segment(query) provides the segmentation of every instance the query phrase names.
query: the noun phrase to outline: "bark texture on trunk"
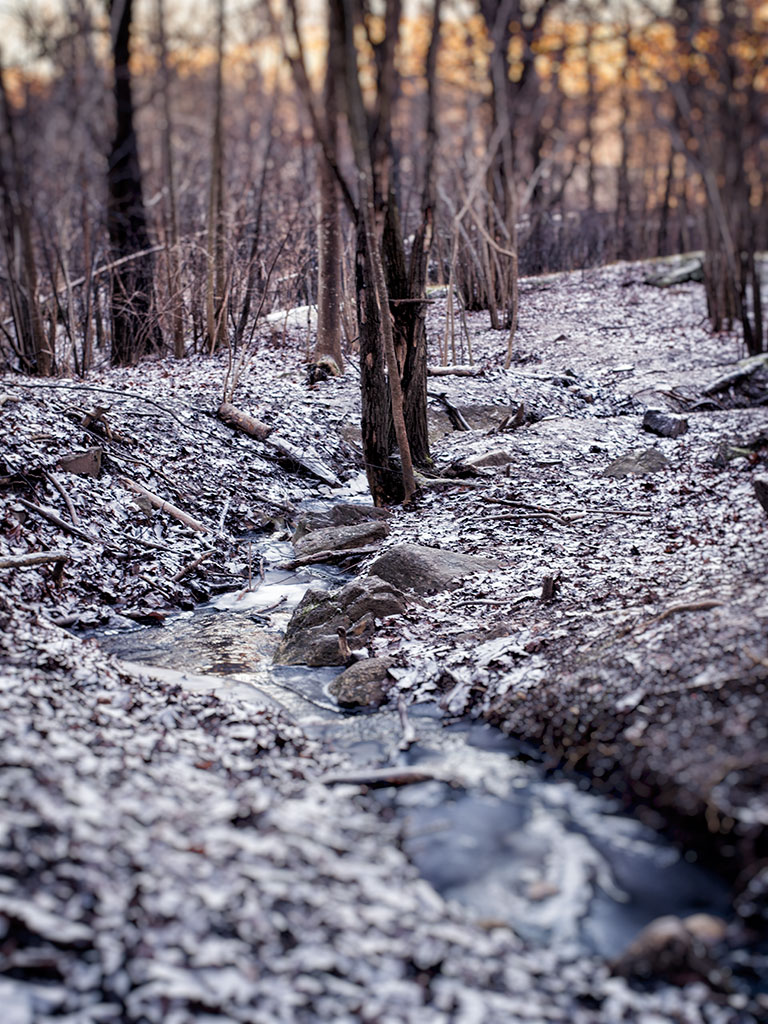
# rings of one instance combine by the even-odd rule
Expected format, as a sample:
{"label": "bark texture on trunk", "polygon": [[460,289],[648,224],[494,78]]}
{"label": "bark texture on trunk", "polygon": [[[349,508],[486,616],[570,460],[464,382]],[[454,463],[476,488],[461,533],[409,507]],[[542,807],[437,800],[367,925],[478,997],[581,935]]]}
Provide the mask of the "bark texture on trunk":
{"label": "bark texture on trunk", "polygon": [[[313,356],[314,363],[332,360],[339,372],[343,371],[343,359],[341,347],[341,263],[342,254],[341,230],[337,176],[319,145],[318,164],[318,182],[319,190],[317,235],[318,241],[318,316],[316,341]],[[334,161],[338,162],[338,138],[337,123],[339,110],[337,84],[339,54],[343,53],[338,21],[332,5],[328,7],[328,56],[323,95],[327,147],[331,151]]]}
{"label": "bark texture on trunk", "polygon": [[107,222],[113,260],[134,256],[114,268],[111,283],[112,342],[111,358],[114,365],[129,365],[143,355],[162,347],[162,337],[154,306],[154,260],[151,252],[134,120],[134,109],[129,61],[132,14],[132,0],[110,0],[116,119],[115,132],[108,158],[108,196]]}
{"label": "bark texture on trunk", "polygon": [[17,355],[24,370],[42,376],[49,376],[54,370],[54,351],[45,333],[38,294],[38,284],[31,230],[31,218],[22,165],[18,149],[13,115],[0,67],[0,218],[2,222],[2,237],[6,268],[6,280],[17,345]]}

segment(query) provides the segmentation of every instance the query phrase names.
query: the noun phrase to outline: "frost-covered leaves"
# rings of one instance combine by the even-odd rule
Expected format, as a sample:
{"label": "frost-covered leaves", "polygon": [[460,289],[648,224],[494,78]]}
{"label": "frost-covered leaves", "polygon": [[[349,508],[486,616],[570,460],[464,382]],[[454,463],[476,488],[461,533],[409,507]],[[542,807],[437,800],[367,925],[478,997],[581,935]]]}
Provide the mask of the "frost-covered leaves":
{"label": "frost-covered leaves", "polygon": [[[649,444],[641,423],[646,401],[674,408],[684,394],[697,395],[740,353],[737,336],[709,336],[704,325],[703,294],[690,284],[670,295],[643,286],[638,268],[622,266],[521,284],[521,324],[515,342],[518,361],[509,376],[496,369],[483,378],[454,379],[453,403],[489,401],[501,378],[505,387],[527,373],[517,398],[547,399],[542,387],[558,388],[573,399],[575,384],[591,397],[569,405],[554,403],[548,416],[501,435],[478,431],[449,433],[433,447],[439,467],[470,460],[501,446],[510,456],[509,466],[480,469],[468,487],[422,497],[418,516],[395,519],[389,543],[409,541],[503,558],[500,571],[471,578],[455,593],[434,595],[374,639],[374,654],[397,653],[412,665],[397,685],[417,700],[439,694],[448,713],[485,713],[508,729],[548,747],[570,764],[585,764],[626,791],[662,793],[666,804],[681,814],[708,809],[710,827],[753,834],[768,822],[764,737],[768,722],[768,614],[764,594],[766,524],[751,485],[768,453],[767,409],[691,412],[689,433],[654,443],[669,464],[651,477],[608,478],[602,473],[611,462]],[[468,317],[479,356],[493,362],[491,344],[501,351],[499,336],[485,330],[476,315]],[[542,581],[555,579],[555,601],[541,601]]]}
{"label": "frost-covered leaves", "polygon": [[479,927],[456,905],[446,904],[414,871],[398,848],[396,829],[350,788],[330,789],[313,780],[340,761],[303,738],[296,725],[253,704],[121,676],[97,651],[4,606],[0,660],[0,792],[0,963],[4,1021],[185,1022],[209,1020],[256,1022],[376,1021],[446,1024],[457,1021],[566,1020],[579,1024],[640,1019],[638,1011],[671,1012],[688,1021],[735,1022],[729,1007],[700,1016],[708,993],[703,986],[639,996],[591,960],[526,950],[507,927]]}

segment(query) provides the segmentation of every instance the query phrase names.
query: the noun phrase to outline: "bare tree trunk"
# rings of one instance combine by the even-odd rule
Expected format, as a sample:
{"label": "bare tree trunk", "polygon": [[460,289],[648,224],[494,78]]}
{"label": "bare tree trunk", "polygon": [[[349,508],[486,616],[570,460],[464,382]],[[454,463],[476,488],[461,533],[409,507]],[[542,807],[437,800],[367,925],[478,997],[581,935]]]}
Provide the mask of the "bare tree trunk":
{"label": "bare tree trunk", "polygon": [[615,229],[617,253],[618,259],[631,259],[630,189],[629,174],[630,119],[629,68],[632,57],[629,24],[624,30],[624,58],[621,65],[620,92],[620,125],[619,129],[621,152],[617,173],[617,194],[615,220]]}
{"label": "bare tree trunk", "polygon": [[211,148],[211,173],[209,197],[207,251],[208,261],[206,295],[207,347],[211,354],[226,339],[225,294],[224,233],[223,216],[223,58],[225,25],[224,0],[217,0],[217,58],[215,71],[213,125]]}
{"label": "bare tree trunk", "polygon": [[113,364],[124,365],[133,363],[141,356],[162,346],[162,337],[154,308],[154,261],[150,248],[134,120],[134,111],[129,63],[132,10],[133,0],[109,0],[111,20],[111,34],[114,65],[114,93],[116,108],[116,130],[109,154],[107,180],[109,197],[107,220],[113,259],[118,260],[129,255],[144,254],[118,265],[112,273],[112,349],[111,356]]}
{"label": "bare tree trunk", "polygon": [[406,344],[402,375],[405,407],[405,420],[413,461],[418,465],[425,465],[430,459],[427,413],[427,372],[426,291],[429,257],[433,239],[436,198],[435,163],[438,139],[436,112],[436,72],[440,35],[440,17],[442,0],[434,0],[430,41],[426,59],[425,157],[421,203],[421,220],[414,236],[408,270],[407,301],[394,309],[395,320],[406,318]]}
{"label": "bare tree trunk", "polygon": [[486,256],[486,271],[489,281],[489,308],[493,328],[506,329],[510,332],[510,343],[516,327],[518,312],[517,279],[518,275],[515,178],[515,126],[510,94],[508,56],[510,41],[510,25],[516,6],[512,0],[482,0],[482,9],[493,48],[490,56],[491,96],[490,137],[500,139],[488,172],[488,200],[486,241],[483,250]]}
{"label": "bare tree trunk", "polygon": [[[343,371],[343,360],[341,348],[341,229],[337,180],[333,168],[319,148],[318,171],[318,292],[317,332],[313,356],[314,363],[331,360],[339,373]],[[344,48],[333,6],[328,6],[328,53],[324,87],[324,105],[327,146],[331,150],[334,161],[338,162],[338,103],[336,79],[338,74],[337,61]]]}
{"label": "bare tree trunk", "polygon": [[38,294],[37,273],[31,231],[31,218],[14,128],[14,120],[0,66],[0,197],[8,290],[20,360],[24,368],[41,376],[48,376],[54,371],[54,350],[45,334]]}
{"label": "bare tree trunk", "polygon": [[[361,233],[358,249],[364,249],[357,263],[367,297],[366,308],[378,316],[379,336],[376,347],[383,350],[386,363],[393,425],[401,461],[403,502],[410,503],[416,488],[403,410],[403,398],[390,314],[389,297],[376,227],[376,214],[372,155],[377,154],[376,145],[371,149],[358,71],[354,31],[355,25],[360,23],[360,10],[355,0],[333,0],[341,4],[340,19],[344,25],[344,66],[348,120],[358,177],[360,228]],[[368,465],[367,469],[374,501],[382,503],[393,484],[383,467]],[[373,405],[380,408],[383,398],[382,394],[367,396],[362,397],[371,399]],[[361,323],[361,365],[370,353],[363,353]],[[373,442],[388,444],[388,439],[373,438]],[[388,173],[383,169],[382,180],[388,182]]]}
{"label": "bare tree trunk", "polygon": [[172,123],[170,93],[170,75],[168,66],[164,0],[157,0],[157,21],[163,109],[163,151],[166,191],[166,257],[174,356],[181,359],[185,354],[184,335],[184,308],[180,269],[179,229],[175,169],[173,154]]}

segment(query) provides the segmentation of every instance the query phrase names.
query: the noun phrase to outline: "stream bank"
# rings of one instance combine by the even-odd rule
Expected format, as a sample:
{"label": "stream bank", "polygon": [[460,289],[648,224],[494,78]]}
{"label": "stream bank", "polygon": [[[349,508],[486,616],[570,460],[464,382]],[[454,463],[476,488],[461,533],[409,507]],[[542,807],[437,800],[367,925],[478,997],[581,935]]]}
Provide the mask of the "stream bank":
{"label": "stream bank", "polygon": [[[393,1020],[582,1020],[756,1020],[743,998],[692,982],[641,993],[610,975],[600,958],[535,950],[505,927],[478,921],[424,883],[399,849],[399,827],[372,796],[316,785],[318,776],[351,767],[347,753],[330,750],[259,704],[129,675],[57,628],[160,621],[259,576],[247,530],[283,535],[300,502],[334,492],[285,468],[252,440],[234,435],[211,416],[220,386],[215,359],[149,364],[80,382],[1,381],[9,447],[2,455],[2,553],[64,551],[67,563],[3,572],[3,740],[8,808],[4,869],[6,900],[5,994],[18,1000],[20,1021],[53,1018],[105,1003],[102,1020],[162,1019],[168,1005],[183,1018],[205,1012],[250,1021],[257,1001],[269,1020],[375,1019],[383,1010],[369,993],[387,976],[386,1008]],[[662,296],[644,284],[642,267],[618,267],[524,283],[515,365],[502,371],[499,339],[474,315],[467,318],[482,376],[439,383],[474,429],[454,434],[437,399],[431,414],[437,471],[454,483],[426,493],[414,514],[396,512],[384,545],[415,543],[496,559],[500,565],[377,626],[369,653],[395,659],[402,669],[396,688],[408,700],[439,696],[448,714],[485,716],[552,753],[566,769],[586,768],[627,801],[641,800],[653,825],[663,813],[700,823],[699,851],[716,847],[732,866],[753,871],[738,904],[747,925],[764,913],[759,857],[765,837],[765,520],[751,482],[765,462],[766,409],[753,406],[692,408],[741,355],[737,336],[710,337],[703,326],[703,292],[694,284]],[[355,375],[306,389],[301,359],[305,338],[289,336],[287,349],[261,351],[238,399],[343,478],[357,475]],[[200,519],[208,533],[196,534],[132,497],[118,482],[127,471]],[[641,424],[651,403],[688,417],[690,430],[676,438],[650,437]],[[606,477],[612,461],[652,447],[667,460],[653,474]],[[94,444],[103,451],[100,476],[63,475],[60,457]],[[97,423],[84,430],[82,412],[97,401],[108,401],[109,437]],[[252,849],[268,887],[253,901]],[[523,402],[523,423],[510,432],[501,425]],[[439,337],[438,303],[430,307],[430,338]],[[543,577],[553,580],[553,601],[541,601]],[[62,488],[81,524],[73,530]],[[312,891],[333,890],[322,909]],[[39,867],[22,874],[30,848]],[[494,465],[469,465],[495,451]],[[187,878],[200,882],[190,900]],[[64,528],[39,509],[54,510]]]}

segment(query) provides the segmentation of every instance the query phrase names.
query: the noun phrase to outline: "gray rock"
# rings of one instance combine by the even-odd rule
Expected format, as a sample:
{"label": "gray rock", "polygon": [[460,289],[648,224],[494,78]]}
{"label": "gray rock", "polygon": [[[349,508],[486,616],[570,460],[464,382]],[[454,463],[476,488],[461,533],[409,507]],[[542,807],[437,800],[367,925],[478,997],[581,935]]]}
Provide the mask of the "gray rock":
{"label": "gray rock", "polygon": [[475,468],[494,467],[503,467],[508,465],[514,460],[508,451],[500,450],[494,450],[483,454],[469,458],[464,460],[464,465]]}
{"label": "gray rock", "polygon": [[387,520],[390,514],[387,509],[368,505],[361,505],[349,503],[340,503],[333,506],[328,511],[312,511],[303,513],[297,521],[293,537],[294,544],[311,532],[331,527],[350,526],[369,521],[378,521]]}
{"label": "gray rock", "polygon": [[700,282],[704,279],[702,259],[696,257],[670,269],[666,269],[661,273],[647,276],[645,280],[647,284],[662,288],[666,288],[691,281]]}
{"label": "gray rock", "polygon": [[389,658],[374,658],[357,662],[347,669],[330,684],[329,691],[337,700],[341,707],[350,708],[370,706],[378,706],[386,701],[388,688],[386,684],[389,669],[394,661]]}
{"label": "gray rock", "polygon": [[628,947],[612,964],[613,973],[629,978],[646,979],[660,977],[675,979],[696,975],[705,979],[714,966],[714,962],[711,958],[711,950],[724,940],[726,933],[726,923],[721,919],[705,914],[695,914],[682,919],[673,915],[662,916],[651,921],[635,938]]}
{"label": "gray rock", "polygon": [[757,499],[768,515],[768,475],[760,475],[753,478],[753,486]]}
{"label": "gray rock", "polygon": [[645,475],[660,471],[669,466],[669,462],[661,452],[652,448],[644,450],[637,451],[614,461],[603,471],[603,475],[608,477],[621,478],[631,475]]}
{"label": "gray rock", "polygon": [[339,552],[371,546],[384,539],[390,533],[386,521],[379,519],[345,526],[332,526],[312,531],[295,543],[297,561],[325,552]]}
{"label": "gray rock", "polygon": [[341,627],[346,630],[348,642],[352,650],[358,649],[373,631],[373,619],[405,612],[405,597],[397,588],[377,577],[369,576],[351,582],[333,593],[312,587],[307,591],[294,612],[274,658],[277,664],[305,664],[313,667],[345,664],[345,659],[339,646],[337,630]]}
{"label": "gray rock", "polygon": [[459,585],[459,579],[469,574],[496,568],[498,564],[494,559],[465,554],[413,544],[400,544],[387,549],[370,565],[370,572],[399,587],[422,595],[430,592],[454,589]]}
{"label": "gray rock", "polygon": [[406,597],[400,589],[376,575],[372,574],[352,581],[344,586],[338,594],[338,600],[348,616],[355,622],[370,613],[376,618],[402,614],[406,609]]}
{"label": "gray rock", "polygon": [[662,410],[648,409],[644,415],[642,425],[643,429],[662,437],[673,438],[679,437],[688,431],[689,424],[686,418],[666,413]]}

